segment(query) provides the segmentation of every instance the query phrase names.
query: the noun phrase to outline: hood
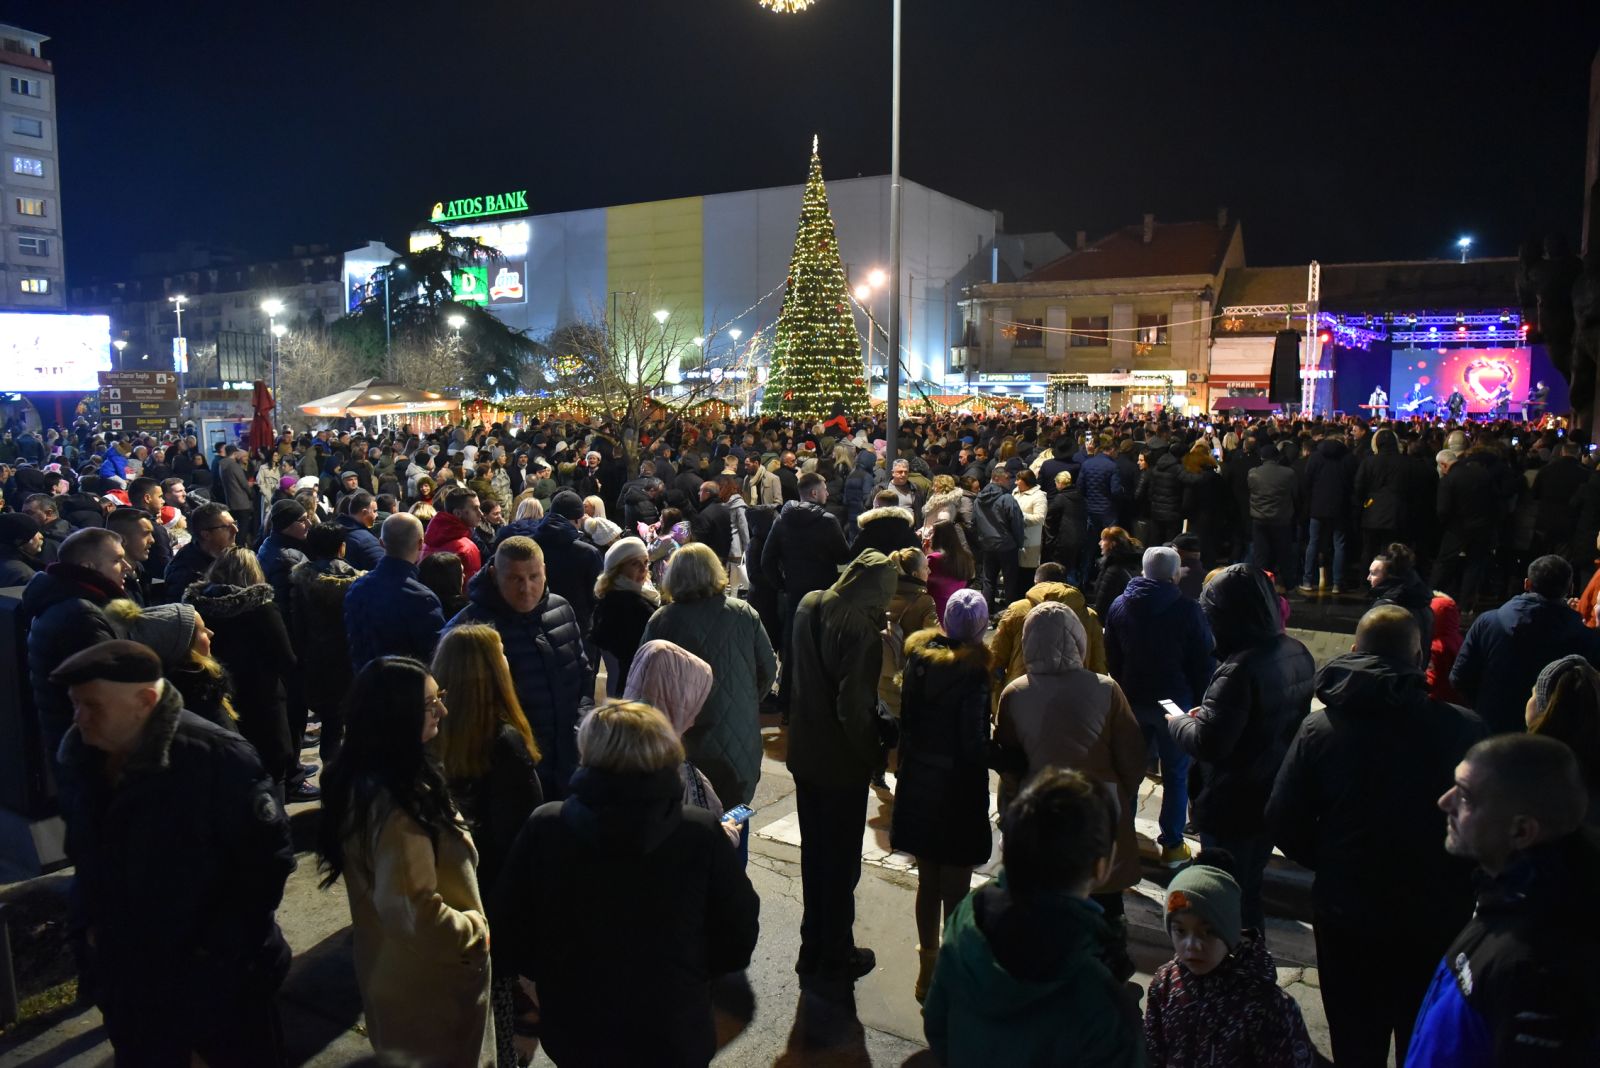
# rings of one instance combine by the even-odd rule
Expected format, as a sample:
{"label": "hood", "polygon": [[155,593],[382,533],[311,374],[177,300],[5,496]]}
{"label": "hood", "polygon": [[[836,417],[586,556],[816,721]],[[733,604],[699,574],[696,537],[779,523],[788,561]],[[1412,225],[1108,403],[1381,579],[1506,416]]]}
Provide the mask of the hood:
{"label": "hood", "polygon": [[1128,600],[1151,612],[1159,613],[1181,598],[1183,593],[1176,582],[1163,582],[1147,578],[1141,575],[1130,580],[1122,596]]}
{"label": "hood", "polygon": [[60,518],[66,520],[75,530],[87,527],[101,527],[105,525],[105,515],[97,498],[90,494],[81,492],[74,492],[55,498]]}
{"label": "hood", "polygon": [[812,501],[795,500],[787,502],[783,505],[778,516],[791,526],[806,527],[829,520],[829,515],[823,507]]}
{"label": "hood", "polygon": [[1514,597],[1496,610],[1502,616],[1502,621],[1513,634],[1520,628],[1526,626],[1544,626],[1551,616],[1575,615],[1564,601],[1550,600],[1531,592],[1525,592]]}
{"label": "hood", "polygon": [[1030,610],[1023,624],[1021,646],[1027,674],[1058,674],[1082,669],[1088,646],[1087,634],[1076,613],[1064,603],[1052,601],[1038,605]]}
{"label": "hood", "polygon": [[614,773],[581,766],[573,773],[560,817],[577,837],[606,851],[636,857],[647,855],[664,842],[682,821],[683,784],[676,767],[647,773]]}
{"label": "hood", "polygon": [[1251,565],[1235,564],[1224,569],[1205,586],[1201,594],[1201,603],[1215,640],[1216,656],[1221,659],[1265,642],[1281,634],[1283,630],[1281,609],[1271,583],[1263,571]]}
{"label": "hood", "polygon": [[953,922],[947,937],[948,955],[942,955],[941,966],[953,967],[961,973],[956,989],[984,1003],[979,1010],[986,1018],[1024,1020],[1047,1008],[1049,1002],[1060,997],[1061,986],[1087,965],[1098,966],[1096,949],[1108,934],[1102,915],[1088,901],[1060,896],[1038,903],[1018,900],[1008,892],[1003,873],[1001,878],[970,896],[970,923]]}
{"label": "hood", "polygon": [[1047,602],[1057,602],[1065,604],[1081,617],[1087,609],[1087,602],[1083,593],[1075,587],[1061,582],[1042,582],[1034,585],[1026,592],[1026,599],[1032,607]]}
{"label": "hood", "polygon": [[1006,497],[1011,496],[1010,491],[1001,487],[992,481],[984,485],[978,494],[979,499],[987,502],[991,502],[997,498]]}
{"label": "hood", "polygon": [[857,556],[831,588],[840,600],[865,616],[875,628],[880,626],[896,587],[898,568],[880,551],[869,549]]}
{"label": "hood", "polygon": [[1162,453],[1153,465],[1154,469],[1160,471],[1170,471],[1181,467],[1182,463],[1178,458],[1173,456],[1171,452],[1167,451]]}
{"label": "hood", "polygon": [[1414,612],[1430,606],[1432,599],[1432,589],[1414,570],[1403,578],[1390,577],[1374,589],[1376,600],[1393,604]]}
{"label": "hood", "polygon": [[442,511],[436,513],[427,526],[423,540],[425,545],[434,548],[446,547],[465,538],[470,539],[470,530],[460,519],[451,513]]}
{"label": "hood", "polygon": [[291,585],[312,589],[330,595],[336,600],[342,600],[343,594],[356,579],[364,574],[343,560],[303,561],[295,565],[290,572]]}
{"label": "hood", "polygon": [[969,643],[957,642],[935,629],[927,629],[915,633],[906,639],[905,650],[907,657],[917,653],[936,666],[949,667],[962,664],[976,671],[987,670],[988,651],[981,641]]}
{"label": "hood", "polygon": [[877,458],[876,453],[870,449],[862,449],[855,455],[854,468],[871,473],[875,473]]}
{"label": "hood", "polygon": [[936,512],[942,508],[958,509],[964,495],[958,488],[947,492],[930,494],[923,505],[925,514]]}
{"label": "hood", "polygon": [[1317,447],[1317,451],[1325,460],[1334,461],[1342,460],[1350,451],[1341,438],[1329,437],[1321,440]]}
{"label": "hood", "polygon": [[1434,618],[1434,626],[1433,641],[1444,649],[1459,649],[1463,639],[1461,629],[1459,605],[1452,598],[1444,594],[1440,593],[1434,595],[1431,601],[1431,607]]}
{"label": "hood", "polygon": [[661,711],[667,718],[680,738],[692,727],[713,686],[713,670],[706,661],[671,641],[653,640],[639,646],[628,672],[623,699],[644,702]]}
{"label": "hood", "polygon": [[870,522],[877,520],[890,519],[898,519],[902,521],[909,527],[913,521],[913,514],[910,510],[897,506],[889,506],[871,509],[862,513],[857,520],[858,525],[863,528]]}
{"label": "hood", "polygon": [[241,616],[261,607],[272,603],[274,599],[272,586],[265,584],[241,587],[201,580],[192,584],[184,591],[182,600],[200,612],[207,622]]}
{"label": "hood", "polygon": [[1315,680],[1315,692],[1328,708],[1355,715],[1383,714],[1424,701],[1427,695],[1426,678],[1418,667],[1369,653],[1353,652],[1335,657],[1318,671]]}

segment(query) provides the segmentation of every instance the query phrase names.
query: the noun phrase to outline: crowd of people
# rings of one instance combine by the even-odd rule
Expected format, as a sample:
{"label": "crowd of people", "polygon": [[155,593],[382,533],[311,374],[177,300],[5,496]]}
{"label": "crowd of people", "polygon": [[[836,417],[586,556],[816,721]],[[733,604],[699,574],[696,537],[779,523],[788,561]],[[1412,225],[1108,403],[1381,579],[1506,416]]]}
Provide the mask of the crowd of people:
{"label": "crowd of people", "polygon": [[[803,918],[795,970],[810,989],[839,994],[877,965],[853,934],[868,798],[892,799],[891,844],[916,858],[916,987],[931,1048],[946,1063],[1306,1065],[1318,1060],[1297,1006],[1277,988],[1262,888],[1274,848],[1313,872],[1317,962],[1336,1064],[1582,1064],[1600,1059],[1600,992],[1583,975],[1594,946],[1580,896],[1600,862],[1589,828],[1600,818],[1600,483],[1589,444],[1511,424],[949,415],[908,420],[888,462],[881,422],[839,414],[824,421],[656,422],[630,433],[603,421],[290,433],[254,452],[184,436],[117,438],[84,421],[42,433],[14,427],[0,446],[0,585],[24,587],[17,613],[31,787],[59,802],[77,882],[72,919],[82,987],[127,1063],[277,1064],[282,1052],[273,998],[290,958],[273,916],[294,863],[286,805],[319,801],[317,863],[349,896],[358,980],[373,1047],[431,1064],[517,1064],[516,1035],[534,1032],[556,1063],[707,1063],[716,1049],[708,983],[749,964],[760,927],[758,898],[744,869],[767,722],[783,729],[802,839]],[[1173,872],[1162,906],[1174,953],[1139,1003],[1123,901],[1150,864]],[[1286,625],[1308,596],[1361,613],[1351,651],[1319,666]],[[1156,852],[1142,861],[1133,820],[1145,778],[1162,784]],[[992,861],[991,772],[1002,837],[998,875],[972,892],[973,871]]]}

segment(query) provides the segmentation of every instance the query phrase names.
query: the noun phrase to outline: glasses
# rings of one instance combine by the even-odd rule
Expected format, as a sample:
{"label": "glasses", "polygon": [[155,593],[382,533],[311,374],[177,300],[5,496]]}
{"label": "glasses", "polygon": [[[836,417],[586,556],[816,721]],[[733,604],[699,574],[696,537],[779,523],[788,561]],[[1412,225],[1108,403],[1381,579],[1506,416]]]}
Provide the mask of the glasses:
{"label": "glasses", "polygon": [[199,532],[208,532],[218,530],[228,530],[237,534],[239,528],[236,523],[228,523],[205,528],[199,528]]}
{"label": "glasses", "polygon": [[434,710],[445,711],[447,692],[445,689],[441,689],[432,697],[425,699],[425,708],[429,710]]}

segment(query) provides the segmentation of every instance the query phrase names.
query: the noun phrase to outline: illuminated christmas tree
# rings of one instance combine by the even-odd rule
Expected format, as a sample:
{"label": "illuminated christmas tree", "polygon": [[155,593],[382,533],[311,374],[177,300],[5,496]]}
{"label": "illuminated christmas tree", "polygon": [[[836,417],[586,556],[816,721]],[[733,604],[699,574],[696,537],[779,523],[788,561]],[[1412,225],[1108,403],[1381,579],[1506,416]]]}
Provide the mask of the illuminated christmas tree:
{"label": "illuminated christmas tree", "polygon": [[861,344],[849,300],[846,277],[829,208],[815,137],[783,305],[775,330],[771,368],[762,404],[765,413],[811,419],[827,417],[838,404],[850,415],[867,412],[868,394],[864,376]]}

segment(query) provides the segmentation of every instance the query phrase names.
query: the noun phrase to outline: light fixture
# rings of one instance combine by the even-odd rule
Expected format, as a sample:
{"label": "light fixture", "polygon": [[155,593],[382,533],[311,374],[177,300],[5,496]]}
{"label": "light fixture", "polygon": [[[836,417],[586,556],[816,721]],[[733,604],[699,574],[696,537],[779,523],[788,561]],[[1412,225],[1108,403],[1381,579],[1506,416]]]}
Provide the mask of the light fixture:
{"label": "light fixture", "polygon": [[669,317],[669,312],[665,310],[656,310],[653,314],[658,323],[659,324],[664,326]]}
{"label": "light fixture", "polygon": [[460,314],[451,314],[447,320],[447,324],[453,329],[459,331],[465,325],[466,321],[465,317]]}
{"label": "light fixture", "polygon": [[287,328],[285,324],[275,323],[271,328],[273,336],[280,338],[286,334]]}
{"label": "light fixture", "polygon": [[274,298],[270,298],[263,301],[260,308],[271,317],[275,317],[283,311],[284,305],[281,300]]}
{"label": "light fixture", "polygon": [[778,14],[792,14],[801,12],[807,9],[816,0],[758,0],[761,6]]}
{"label": "light fixture", "polygon": [[115,347],[120,355],[126,348],[128,344],[128,341],[124,339],[117,339],[112,342],[113,347]]}
{"label": "light fixture", "polygon": [[734,327],[729,330],[728,332],[732,340],[736,342],[742,337],[743,332],[740,328]]}
{"label": "light fixture", "polygon": [[887,275],[885,271],[880,268],[874,268],[868,275],[868,282],[874,289],[883,286],[887,281]]}
{"label": "light fixture", "polygon": [[857,301],[864,303],[871,297],[872,291],[872,287],[865,283],[860,283],[855,287],[854,292]]}
{"label": "light fixture", "polygon": [[692,339],[692,343],[698,347],[700,347],[704,345],[706,339],[702,336],[696,336]]}

